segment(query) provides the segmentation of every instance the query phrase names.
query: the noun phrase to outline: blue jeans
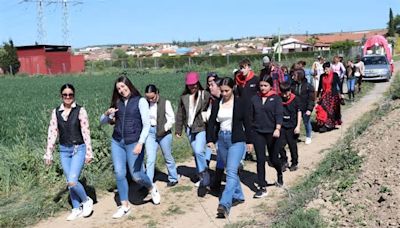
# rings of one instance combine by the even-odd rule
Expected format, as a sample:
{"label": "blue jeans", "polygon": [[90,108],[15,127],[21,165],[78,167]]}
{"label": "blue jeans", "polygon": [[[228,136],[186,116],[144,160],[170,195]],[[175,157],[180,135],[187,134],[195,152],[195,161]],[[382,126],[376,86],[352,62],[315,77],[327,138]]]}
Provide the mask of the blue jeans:
{"label": "blue jeans", "polygon": [[192,148],[194,155],[196,163],[197,168],[197,172],[200,173],[206,170],[207,169],[206,154],[206,135],[205,131],[203,131],[196,133],[191,133],[190,128],[187,128],[187,129],[186,133]]}
{"label": "blue jeans", "polygon": [[347,79],[347,82],[348,92],[353,92],[355,91],[355,87],[356,79],[354,76],[353,78]]}
{"label": "blue jeans", "polygon": [[152,182],[154,178],[155,165],[157,154],[157,150],[159,145],[160,145],[168,171],[168,179],[170,182],[174,182],[178,181],[177,168],[174,159],[172,155],[172,134],[167,135],[162,138],[156,138],[156,127],[151,127],[147,138],[145,144],[145,148],[147,157],[146,166],[146,171],[147,175]]}
{"label": "blue jeans", "polygon": [[81,202],[85,202],[87,199],[87,195],[83,186],[78,180],[82,169],[84,165],[86,152],[86,144],[80,144],[82,145],[68,146],[59,145],[61,163],[63,170],[65,176],[68,183],[72,185],[72,186],[69,185],[68,187],[73,208],[79,208]]}
{"label": "blue jeans", "polygon": [[306,133],[306,137],[310,138],[311,136],[312,131],[311,118],[311,114],[310,116],[306,115],[306,111],[302,113],[302,118]]}
{"label": "blue jeans", "polygon": [[245,142],[232,143],[232,132],[220,131],[217,144],[218,144],[218,153],[226,166],[226,183],[225,188],[220,199],[219,204],[225,206],[229,212],[232,205],[232,199],[244,200],[244,195],[241,186],[240,180],[238,174],[238,168],[244,152],[245,150]]}
{"label": "blue jeans", "polygon": [[134,154],[133,150],[137,143],[125,144],[123,139],[119,142],[113,139],[112,140],[111,145],[112,157],[117,185],[118,190],[121,201],[128,201],[128,182],[126,177],[127,171],[126,167],[128,162],[129,171],[134,181],[148,189],[152,189],[152,183],[149,178],[144,171],[143,163],[144,155],[143,151],[138,155]]}

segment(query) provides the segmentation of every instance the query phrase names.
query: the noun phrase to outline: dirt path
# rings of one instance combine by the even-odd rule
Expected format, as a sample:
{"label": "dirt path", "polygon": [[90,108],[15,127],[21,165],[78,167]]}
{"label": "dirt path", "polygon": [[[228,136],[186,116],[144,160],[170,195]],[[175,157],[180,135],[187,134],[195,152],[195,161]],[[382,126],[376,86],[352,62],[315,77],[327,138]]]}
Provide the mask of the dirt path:
{"label": "dirt path", "polygon": [[[157,182],[161,194],[162,200],[160,205],[155,206],[150,201],[140,205],[132,205],[132,211],[131,215],[123,219],[115,220],[111,218],[116,209],[113,192],[102,196],[94,207],[94,214],[90,217],[70,222],[64,221],[69,212],[65,212],[61,213],[56,217],[40,222],[36,227],[55,227],[59,228],[66,227],[136,227],[140,226],[155,227],[221,227],[230,222],[236,222],[245,220],[249,220],[253,217],[254,211],[261,210],[265,211],[265,221],[269,220],[268,215],[276,209],[276,204],[284,195],[284,188],[279,188],[272,186],[268,188],[269,195],[262,199],[253,199],[254,189],[256,188],[252,184],[256,177],[256,166],[254,162],[248,162],[245,167],[244,177],[242,177],[242,185],[245,196],[246,202],[237,206],[232,208],[229,221],[224,219],[215,219],[216,211],[218,204],[218,198],[208,194],[203,198],[196,197],[196,188],[189,178],[182,176],[178,186],[171,188],[166,188],[165,183],[161,182]],[[351,124],[365,113],[373,109],[375,103],[381,99],[382,95],[387,89],[390,83],[377,83],[372,91],[371,91],[358,102],[342,113],[343,124],[340,129],[322,134],[314,133],[312,144],[308,145],[299,142],[299,169],[295,172],[285,172],[284,177],[285,187],[291,186],[302,177],[314,170],[325,154],[325,151],[333,146],[343,136],[347,129]],[[276,177],[276,173],[273,168],[267,167],[267,179],[269,183],[275,182]],[[194,167],[194,160],[189,162],[177,165],[183,167]],[[395,69],[399,69],[400,63],[396,63]]]}

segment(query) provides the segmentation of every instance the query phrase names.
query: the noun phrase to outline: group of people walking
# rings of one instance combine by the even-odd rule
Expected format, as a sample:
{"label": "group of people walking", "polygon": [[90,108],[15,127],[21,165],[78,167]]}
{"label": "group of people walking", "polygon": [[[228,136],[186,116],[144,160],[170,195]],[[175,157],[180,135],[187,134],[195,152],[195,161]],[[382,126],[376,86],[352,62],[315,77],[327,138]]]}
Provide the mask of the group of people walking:
{"label": "group of people walking", "polygon": [[[278,65],[267,56],[263,58],[264,69],[256,76],[248,59],[242,60],[239,64],[239,70],[234,70],[234,77],[221,77],[212,72],[207,75],[207,88],[203,88],[200,82],[200,74],[196,72],[186,73],[183,93],[180,97],[176,116],[170,101],[161,96],[156,85],[151,84],[146,86],[143,97],[127,76],[119,76],[114,84],[110,107],[100,117],[100,124],[110,124],[114,126],[111,142],[111,154],[119,197],[121,204],[111,217],[120,218],[130,213],[127,173],[128,171],[132,179],[150,192],[154,204],[160,204],[161,197],[154,180],[155,164],[158,147],[160,147],[168,170],[168,187],[174,187],[179,181],[176,164],[172,154],[172,129],[175,124],[175,137],[180,138],[185,134],[189,141],[194,156],[198,181],[198,196],[202,197],[210,190],[220,192],[222,177],[226,172],[226,184],[221,195],[217,209],[217,218],[228,218],[232,206],[245,202],[240,182],[239,173],[247,154],[255,152],[257,165],[257,180],[258,188],[253,198],[261,198],[267,195],[267,182],[265,176],[265,164],[268,160],[277,172],[276,185],[283,186],[283,172],[287,170],[296,171],[299,164],[297,144],[302,121],[306,130],[306,144],[311,144],[311,116],[316,102],[316,120],[321,132],[332,129],[341,124],[340,103],[343,93],[341,89],[341,79],[329,62],[318,61],[323,65],[315,67],[313,76],[318,85],[317,90],[307,79],[305,64],[295,64],[289,69]],[[75,90],[72,84],[64,84],[60,90],[62,104],[53,110],[49,127],[47,149],[44,157],[46,164],[50,165],[53,159],[52,154],[58,136],[61,162],[67,182],[73,209],[67,220],[91,216],[93,209],[93,202],[78,179],[84,164],[92,162],[93,156],[91,145],[88,116],[86,110],[75,102]],[[217,155],[215,176],[211,177],[209,172],[211,155],[214,151]],[[349,63],[347,72],[351,71],[351,75],[356,76],[357,67]],[[290,166],[285,150],[287,144],[291,159]]]}

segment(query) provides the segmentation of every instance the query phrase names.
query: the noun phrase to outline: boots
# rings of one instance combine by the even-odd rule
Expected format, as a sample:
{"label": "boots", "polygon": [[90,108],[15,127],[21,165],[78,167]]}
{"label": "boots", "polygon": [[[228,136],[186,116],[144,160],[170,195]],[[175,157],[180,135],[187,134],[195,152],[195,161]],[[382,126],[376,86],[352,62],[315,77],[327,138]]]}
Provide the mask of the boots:
{"label": "boots", "polygon": [[211,190],[217,193],[219,193],[221,188],[221,184],[224,172],[224,169],[222,169],[216,168],[214,181],[213,182],[211,186],[210,185]]}

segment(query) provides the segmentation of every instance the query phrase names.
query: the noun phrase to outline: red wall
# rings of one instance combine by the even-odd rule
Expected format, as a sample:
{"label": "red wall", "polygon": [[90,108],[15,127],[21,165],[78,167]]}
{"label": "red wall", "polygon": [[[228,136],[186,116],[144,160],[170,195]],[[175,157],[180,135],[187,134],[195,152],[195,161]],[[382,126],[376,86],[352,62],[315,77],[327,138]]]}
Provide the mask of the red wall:
{"label": "red wall", "polygon": [[70,59],[70,53],[66,52],[46,52],[45,56],[46,56],[47,65],[48,69],[48,74],[56,74],[69,73],[70,71],[71,66]]}
{"label": "red wall", "polygon": [[77,73],[84,72],[85,68],[85,64],[84,55],[75,55],[71,56],[71,67],[70,72],[73,73]]}
{"label": "red wall", "polygon": [[73,56],[70,52],[65,52],[61,51],[55,52],[45,52],[44,47],[39,47],[35,49],[21,50],[17,50],[18,58],[21,64],[19,72],[21,73],[34,74],[55,74],[72,73],[76,73],[83,72],[85,67],[84,56],[82,55]]}

